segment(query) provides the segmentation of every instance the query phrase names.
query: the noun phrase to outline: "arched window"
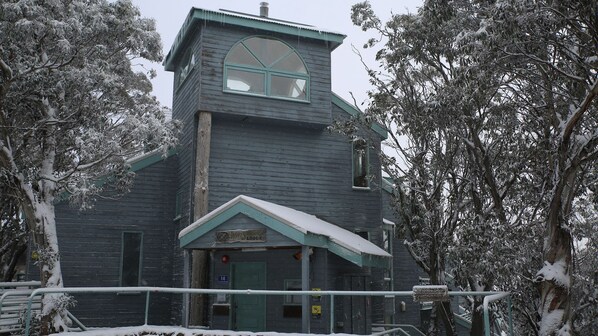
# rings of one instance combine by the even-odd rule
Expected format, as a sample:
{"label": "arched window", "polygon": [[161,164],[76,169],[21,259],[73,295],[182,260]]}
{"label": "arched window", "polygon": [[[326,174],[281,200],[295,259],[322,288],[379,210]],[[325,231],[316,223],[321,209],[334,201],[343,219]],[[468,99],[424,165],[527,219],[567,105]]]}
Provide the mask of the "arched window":
{"label": "arched window", "polygon": [[276,39],[264,37],[250,37],[236,44],[229,52],[225,59],[224,74],[224,90],[228,92],[244,93],[257,95],[306,101],[309,100],[309,76],[306,66],[296,51],[286,44]]}

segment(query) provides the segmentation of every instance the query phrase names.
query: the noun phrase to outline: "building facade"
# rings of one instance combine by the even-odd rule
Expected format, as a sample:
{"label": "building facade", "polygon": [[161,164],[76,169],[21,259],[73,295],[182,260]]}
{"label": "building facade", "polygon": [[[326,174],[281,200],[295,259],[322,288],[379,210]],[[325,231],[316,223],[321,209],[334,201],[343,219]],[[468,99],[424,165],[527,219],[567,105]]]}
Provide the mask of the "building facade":
{"label": "building facade", "polygon": [[[411,288],[417,272],[401,263],[407,256],[393,257],[390,253],[401,251],[387,205],[388,188],[382,178],[378,153],[387,132],[376,124],[349,137],[329,130],[332,123],[347,121],[360,112],[331,91],[331,54],[346,36],[310,26],[240,13],[192,8],[164,62],[166,70],[174,72],[173,118],[183,123],[179,147],[166,158],[151,153],[131,162],[137,177],[131,192],[118,200],[100,199],[92,210],[83,212],[60,203],[56,214],[65,286],[148,286],[177,287],[190,286],[195,278],[203,278],[208,288],[292,290],[395,290]],[[214,295],[201,302],[201,315],[190,318],[215,329],[294,332],[369,334],[373,323],[401,323],[419,325],[419,308],[404,301],[380,297],[337,297],[333,303],[326,297],[313,296],[304,300],[295,295],[260,297]],[[92,295],[78,296],[73,313],[87,325],[104,326],[143,324],[144,295],[122,293],[98,298]],[[185,324],[189,317],[188,302],[179,296],[157,295],[152,301],[149,319],[152,324]],[[200,275],[193,264],[194,250],[208,255]],[[335,321],[330,321],[330,309],[334,309]],[[103,313],[115,313],[109,320]]]}

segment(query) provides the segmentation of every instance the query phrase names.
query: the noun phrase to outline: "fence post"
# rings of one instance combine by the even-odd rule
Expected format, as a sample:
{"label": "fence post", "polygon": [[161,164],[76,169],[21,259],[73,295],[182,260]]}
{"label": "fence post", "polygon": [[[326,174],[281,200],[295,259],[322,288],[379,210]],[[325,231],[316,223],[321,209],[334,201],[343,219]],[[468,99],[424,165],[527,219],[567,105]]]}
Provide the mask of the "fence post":
{"label": "fence post", "polygon": [[145,312],[145,325],[148,325],[148,320],[149,308],[150,292],[149,289],[146,293],[146,297]]}
{"label": "fence post", "polygon": [[329,294],[330,300],[330,334],[333,334],[334,332],[334,296],[332,293],[330,296]]}

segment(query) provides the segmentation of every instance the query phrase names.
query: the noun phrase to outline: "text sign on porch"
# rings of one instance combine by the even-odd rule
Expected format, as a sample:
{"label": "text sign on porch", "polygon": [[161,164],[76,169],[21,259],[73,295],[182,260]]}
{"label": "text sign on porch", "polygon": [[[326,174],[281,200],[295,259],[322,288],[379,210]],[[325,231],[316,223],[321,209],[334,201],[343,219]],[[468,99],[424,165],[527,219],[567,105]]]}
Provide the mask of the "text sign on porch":
{"label": "text sign on porch", "polygon": [[249,229],[245,230],[239,230],[217,231],[216,234],[216,243],[226,243],[249,242],[266,242],[266,229]]}

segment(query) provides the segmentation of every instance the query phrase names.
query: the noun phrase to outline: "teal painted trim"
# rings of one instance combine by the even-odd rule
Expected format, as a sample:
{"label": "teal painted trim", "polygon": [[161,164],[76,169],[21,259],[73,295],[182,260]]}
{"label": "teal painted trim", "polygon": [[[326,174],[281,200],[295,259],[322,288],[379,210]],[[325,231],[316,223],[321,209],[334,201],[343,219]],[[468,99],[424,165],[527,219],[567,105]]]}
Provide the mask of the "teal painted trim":
{"label": "teal painted trim", "polygon": [[[331,94],[331,100],[333,104],[334,104],[353,117],[359,117],[362,113],[355,107],[349,103],[333,92]],[[388,136],[386,128],[378,123],[371,123],[370,128],[384,139],[387,139]]]}
{"label": "teal painted trim", "polygon": [[174,148],[168,151],[164,157],[162,152],[157,152],[147,156],[141,158],[130,163],[130,172],[136,172],[140,170],[150,166],[154,164],[167,159],[176,154],[177,154],[178,150]]}
{"label": "teal painted trim", "polygon": [[[352,140],[352,159],[351,163],[352,169],[352,188],[355,190],[362,190],[366,191],[371,190],[370,187],[370,149],[366,140],[361,138]],[[354,184],[356,175],[355,158],[356,151],[355,149],[355,145],[357,141],[364,141],[366,150],[365,157],[365,163],[361,164],[365,164],[366,172],[365,178],[367,186],[357,186]]]}
{"label": "teal painted trim", "polygon": [[[129,170],[131,172],[136,172],[157,163],[167,159],[179,153],[177,148],[172,149],[168,150],[165,157],[162,156],[162,152],[157,152],[150,154],[146,154],[146,156],[142,156],[138,159],[129,162],[130,167]],[[113,176],[103,176],[96,179],[93,183],[95,187],[100,187],[109,182],[110,182]],[[65,191],[58,195],[55,200],[55,204],[68,200],[70,193]]]}
{"label": "teal painted trim", "polygon": [[383,177],[382,178],[382,189],[390,194],[394,194],[394,188],[393,184],[390,179],[391,178]]}
{"label": "teal painted trim", "polygon": [[232,90],[225,89],[223,92],[227,93],[243,95],[257,97],[272,99],[288,101],[300,103],[311,103],[311,101],[309,100],[293,99],[294,98],[275,96],[270,96],[266,95],[247,92]]}
{"label": "teal painted trim", "polygon": [[[302,56],[294,48],[284,41],[265,36],[254,35],[243,39],[235,44],[229,51],[225,57],[223,77],[223,92],[241,94],[264,97],[293,101],[304,102],[310,102],[310,75],[309,70]],[[289,49],[288,53],[273,62],[270,66],[266,66],[262,60],[250,50],[245,43],[248,39],[261,38],[271,40],[275,40],[286,45]],[[231,89],[227,88],[228,74],[228,69],[264,74],[264,93],[249,92]],[[305,99],[295,98],[287,96],[278,96],[272,94],[272,76],[284,77],[287,78],[305,80],[305,90],[306,92]],[[230,63],[227,60],[231,51],[236,49],[240,45],[242,46],[263,66],[259,67],[246,64]],[[295,54],[301,61],[305,69],[306,73],[298,72],[293,72],[275,69],[272,68],[280,61],[291,54]]]}
{"label": "teal painted trim", "polygon": [[333,253],[359,266],[386,267],[388,262],[387,258],[370,255],[364,255],[357,253],[329,240],[327,237],[311,233],[304,233],[253,207],[242,202],[235,204],[186,234],[179,238],[181,248],[186,248],[196,240],[240,213],[244,214],[271,229],[278,232],[302,245],[324,248],[326,248]]}
{"label": "teal painted trim", "polygon": [[212,22],[223,24],[232,25],[261,30],[272,33],[279,33],[299,37],[314,39],[329,42],[331,51],[340,46],[347,35],[337,33],[318,30],[309,26],[291,25],[273,21],[267,21],[267,19],[254,19],[247,17],[242,17],[221,12],[213,11],[197,8],[193,8],[189,13],[178,34],[163,64],[167,71],[174,71],[174,61],[181,50],[182,46],[186,39],[191,33],[195,24],[199,21]]}

